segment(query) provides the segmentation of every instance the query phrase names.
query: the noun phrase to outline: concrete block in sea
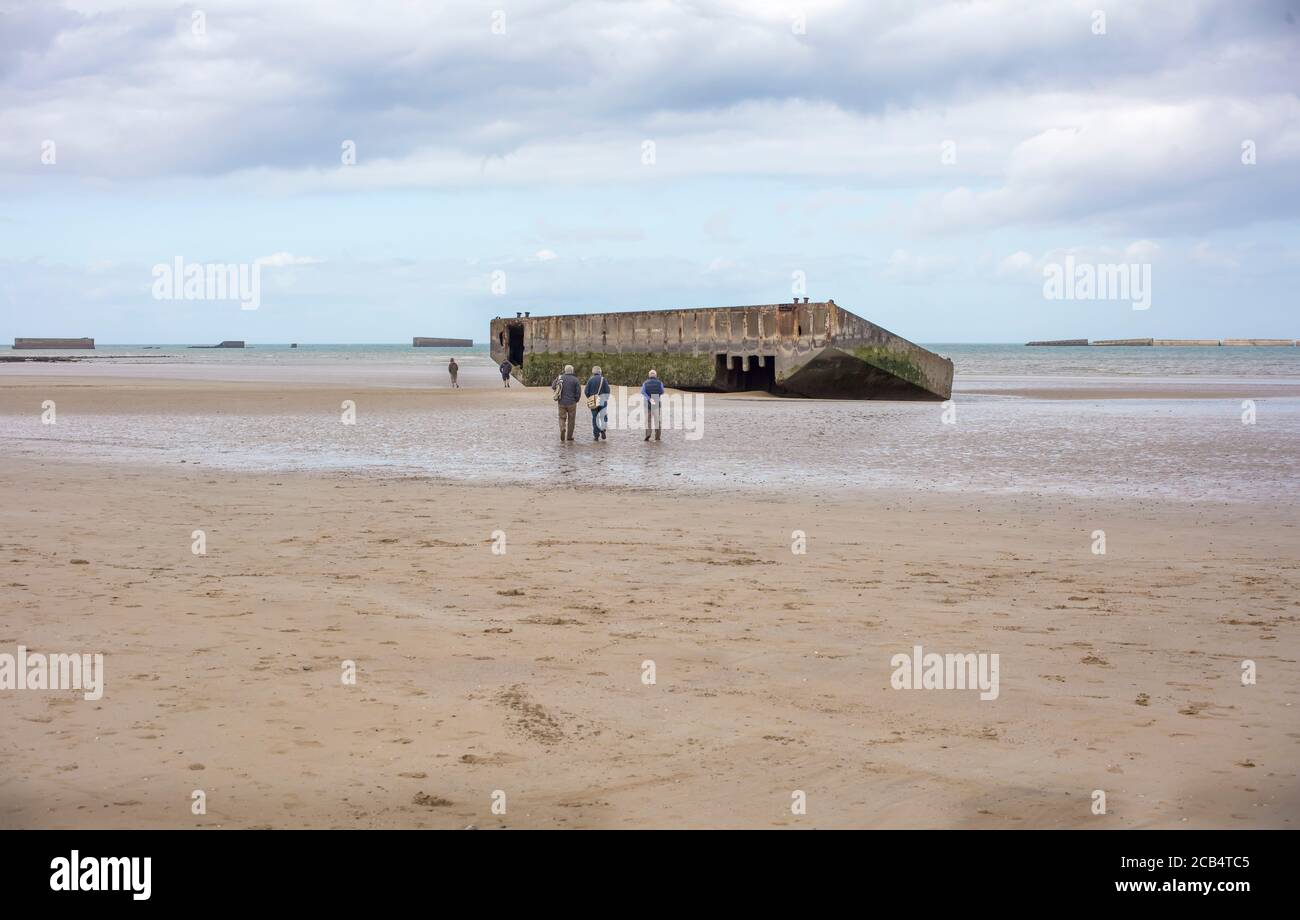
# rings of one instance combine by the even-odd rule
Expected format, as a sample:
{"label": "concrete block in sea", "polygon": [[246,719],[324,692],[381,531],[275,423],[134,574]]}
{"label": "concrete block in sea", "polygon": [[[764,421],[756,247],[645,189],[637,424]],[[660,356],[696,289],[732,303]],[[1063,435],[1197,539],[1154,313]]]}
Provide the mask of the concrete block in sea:
{"label": "concrete block in sea", "polygon": [[820,398],[945,400],[951,397],[953,362],[858,316],[831,301],[810,303],[806,297],[802,302],[688,309],[497,318],[491,322],[489,342],[492,358],[499,363],[509,357],[516,377],[526,384],[546,386],[570,363],[583,378],[598,364],[613,385],[639,386],[653,367],[667,386],[680,389],[722,391],[766,390],[778,395]]}

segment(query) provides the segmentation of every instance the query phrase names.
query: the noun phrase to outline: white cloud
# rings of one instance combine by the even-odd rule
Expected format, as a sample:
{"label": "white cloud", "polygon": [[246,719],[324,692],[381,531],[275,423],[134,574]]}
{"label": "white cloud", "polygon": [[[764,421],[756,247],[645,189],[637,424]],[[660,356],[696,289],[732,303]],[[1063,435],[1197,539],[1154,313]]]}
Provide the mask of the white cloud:
{"label": "white cloud", "polygon": [[[1295,216],[1300,207],[1300,100],[1294,94],[1248,99],[1219,96],[1174,103],[1135,102],[1096,96],[1027,98],[1024,102],[1041,122],[1056,121],[1016,145],[1010,154],[1002,181],[991,189],[961,187],[936,197],[922,221],[933,229],[965,230],[1016,223],[1062,223],[1090,217],[1184,229],[1189,224],[1232,224],[1278,216]],[[1268,175],[1240,163],[1241,139],[1270,136],[1276,158]]]}
{"label": "white cloud", "polygon": [[1191,260],[1196,264],[1218,269],[1237,270],[1241,265],[1241,258],[1236,252],[1228,251],[1215,247],[1207,242],[1202,241],[1194,246],[1190,253]]}
{"label": "white cloud", "polygon": [[1009,255],[1000,261],[995,273],[997,277],[1012,278],[1024,278],[1027,272],[1035,270],[1035,259],[1030,253],[1020,250]]}
{"label": "white cloud", "polygon": [[[921,202],[911,222],[933,232],[1086,219],[1205,227],[1300,213],[1300,104],[1292,82],[1298,32],[1281,2],[1224,10],[1215,0],[1159,0],[1109,11],[1107,35],[1090,33],[1091,0],[998,0],[861,4],[840,0],[801,3],[808,33],[794,35],[789,4],[717,0],[578,5],[522,0],[511,7],[506,35],[491,35],[488,15],[473,5],[428,6],[399,0],[283,6],[238,0],[208,11],[206,37],[195,42],[187,12],[164,0],[142,0],[129,6],[21,4],[7,17],[0,50],[0,188],[74,178],[126,182],[215,177],[269,196],[370,189],[652,182],[685,177],[740,176],[834,177],[863,186],[904,188]],[[1243,168],[1237,154],[1245,137],[1258,142],[1259,164]],[[58,166],[40,164],[39,141],[58,142]],[[656,139],[657,163],[641,164],[640,142]],[[340,142],[357,142],[357,164],[340,163]],[[955,141],[957,162],[941,165],[940,144]]]}
{"label": "white cloud", "polygon": [[255,264],[274,267],[299,266],[303,265],[320,264],[324,260],[309,256],[296,256],[290,253],[281,251],[267,256],[262,256],[254,259]]}
{"label": "white cloud", "polygon": [[1148,239],[1141,239],[1131,243],[1123,249],[1125,259],[1138,262],[1151,262],[1155,259],[1161,248],[1155,241]]}
{"label": "white cloud", "polygon": [[896,283],[929,283],[957,272],[961,266],[957,259],[945,256],[918,255],[903,249],[896,249],[891,253],[881,273],[882,279]]}

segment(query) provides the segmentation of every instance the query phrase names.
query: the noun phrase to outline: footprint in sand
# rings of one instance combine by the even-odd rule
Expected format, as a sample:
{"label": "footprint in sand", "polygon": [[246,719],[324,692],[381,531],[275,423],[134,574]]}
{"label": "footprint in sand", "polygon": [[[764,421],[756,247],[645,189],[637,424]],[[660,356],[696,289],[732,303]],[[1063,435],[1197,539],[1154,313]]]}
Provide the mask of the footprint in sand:
{"label": "footprint in sand", "polygon": [[523,758],[501,752],[497,752],[490,755],[477,755],[468,753],[461,756],[460,762],[472,765],[502,765],[520,762]]}
{"label": "footprint in sand", "polygon": [[545,745],[555,744],[564,740],[565,734],[560,721],[540,704],[532,701],[522,686],[515,685],[497,694],[496,701],[511,710],[516,716],[513,722],[516,729],[531,739]]}
{"label": "footprint in sand", "polygon": [[454,804],[449,800],[439,796],[432,796],[420,791],[413,798],[413,803],[424,807],[446,807]]}

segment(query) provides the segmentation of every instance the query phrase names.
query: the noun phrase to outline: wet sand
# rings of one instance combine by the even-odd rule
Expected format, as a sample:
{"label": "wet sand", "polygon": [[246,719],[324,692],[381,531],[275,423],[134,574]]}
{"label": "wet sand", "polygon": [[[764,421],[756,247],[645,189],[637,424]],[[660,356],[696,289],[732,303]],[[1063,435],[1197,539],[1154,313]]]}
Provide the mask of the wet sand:
{"label": "wet sand", "polygon": [[[0,580],[6,594],[0,648],[104,653],[107,690],[98,702],[69,691],[5,691],[0,698],[0,827],[1292,827],[1300,817],[1297,631],[1300,543],[1292,491],[1265,502],[876,488],[841,489],[805,477],[770,486],[666,488],[672,470],[651,468],[641,487],[600,488],[581,472],[595,445],[535,445],[537,464],[572,450],[574,472],[522,486],[505,473],[460,483],[380,468],[262,472],[218,467],[195,455],[132,464],[61,453],[65,441],[6,439],[0,450]],[[343,394],[328,388],[157,382],[126,386],[59,381],[62,419],[134,420],[179,413],[281,422]],[[927,651],[1000,655],[1000,693],[994,701],[967,690],[892,690],[890,658],[920,645]],[[361,404],[408,416],[453,403],[470,415],[547,409],[545,392],[480,388],[428,393],[366,389]],[[34,390],[5,378],[0,413],[31,413]],[[653,449],[620,432],[622,454]],[[1242,686],[1242,661],[1256,662],[1258,683]],[[191,553],[193,530],[206,531],[207,555]],[[1093,790],[1106,791],[1107,815],[1092,814]],[[1175,460],[1149,453],[1129,461],[1176,467]],[[207,815],[191,814],[193,791],[206,793]],[[790,813],[795,791],[807,793],[807,814]],[[794,530],[806,533],[807,554],[790,551]],[[356,685],[342,683],[343,661],[356,662]],[[1092,552],[1097,529],[1106,530],[1107,554]],[[747,399],[755,412],[789,403]],[[505,793],[506,814],[492,813],[495,793]]]}
{"label": "wet sand", "polygon": [[[383,384],[389,370],[354,369],[339,382],[303,382],[300,368],[269,367],[277,379],[226,381],[208,375],[253,373],[244,367],[156,367],[177,377],[0,374],[0,437],[10,455],[174,466],[182,461],[228,470],[340,472],[363,469],[464,481],[541,484],[582,479],[618,486],[705,492],[798,488],[804,495],[880,489],[974,493],[1065,494],[1084,498],[1274,502],[1300,482],[1300,394],[1296,381],[1200,383],[1196,398],[1164,398],[1166,381],[1126,381],[1108,397],[1046,399],[1008,393],[955,393],[952,413],[937,402],[846,401],[782,399],[755,393],[669,395],[696,401],[695,430],[669,425],[655,451],[638,450],[640,431],[618,431],[600,449],[591,444],[589,415],[581,406],[573,448],[558,444],[554,408],[544,388],[502,387],[492,367],[467,368],[458,391],[407,375],[400,386]],[[42,404],[57,405],[58,424],[42,425]],[[355,425],[341,424],[344,402],[355,407]],[[1257,423],[1241,423],[1248,399]]]}

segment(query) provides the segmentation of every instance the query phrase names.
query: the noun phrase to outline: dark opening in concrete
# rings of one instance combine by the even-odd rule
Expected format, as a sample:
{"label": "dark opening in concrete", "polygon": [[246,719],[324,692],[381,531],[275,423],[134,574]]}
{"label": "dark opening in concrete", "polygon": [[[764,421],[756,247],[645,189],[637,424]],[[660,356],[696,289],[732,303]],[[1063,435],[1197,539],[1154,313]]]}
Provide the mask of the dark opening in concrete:
{"label": "dark opening in concrete", "polygon": [[524,328],[522,324],[513,324],[508,327],[509,338],[508,356],[511,363],[516,366],[522,366],[524,357]]}
{"label": "dark opening in concrete", "polygon": [[775,355],[766,355],[730,356],[718,353],[715,357],[715,387],[727,391],[750,391],[754,390],[769,391],[775,387]]}

